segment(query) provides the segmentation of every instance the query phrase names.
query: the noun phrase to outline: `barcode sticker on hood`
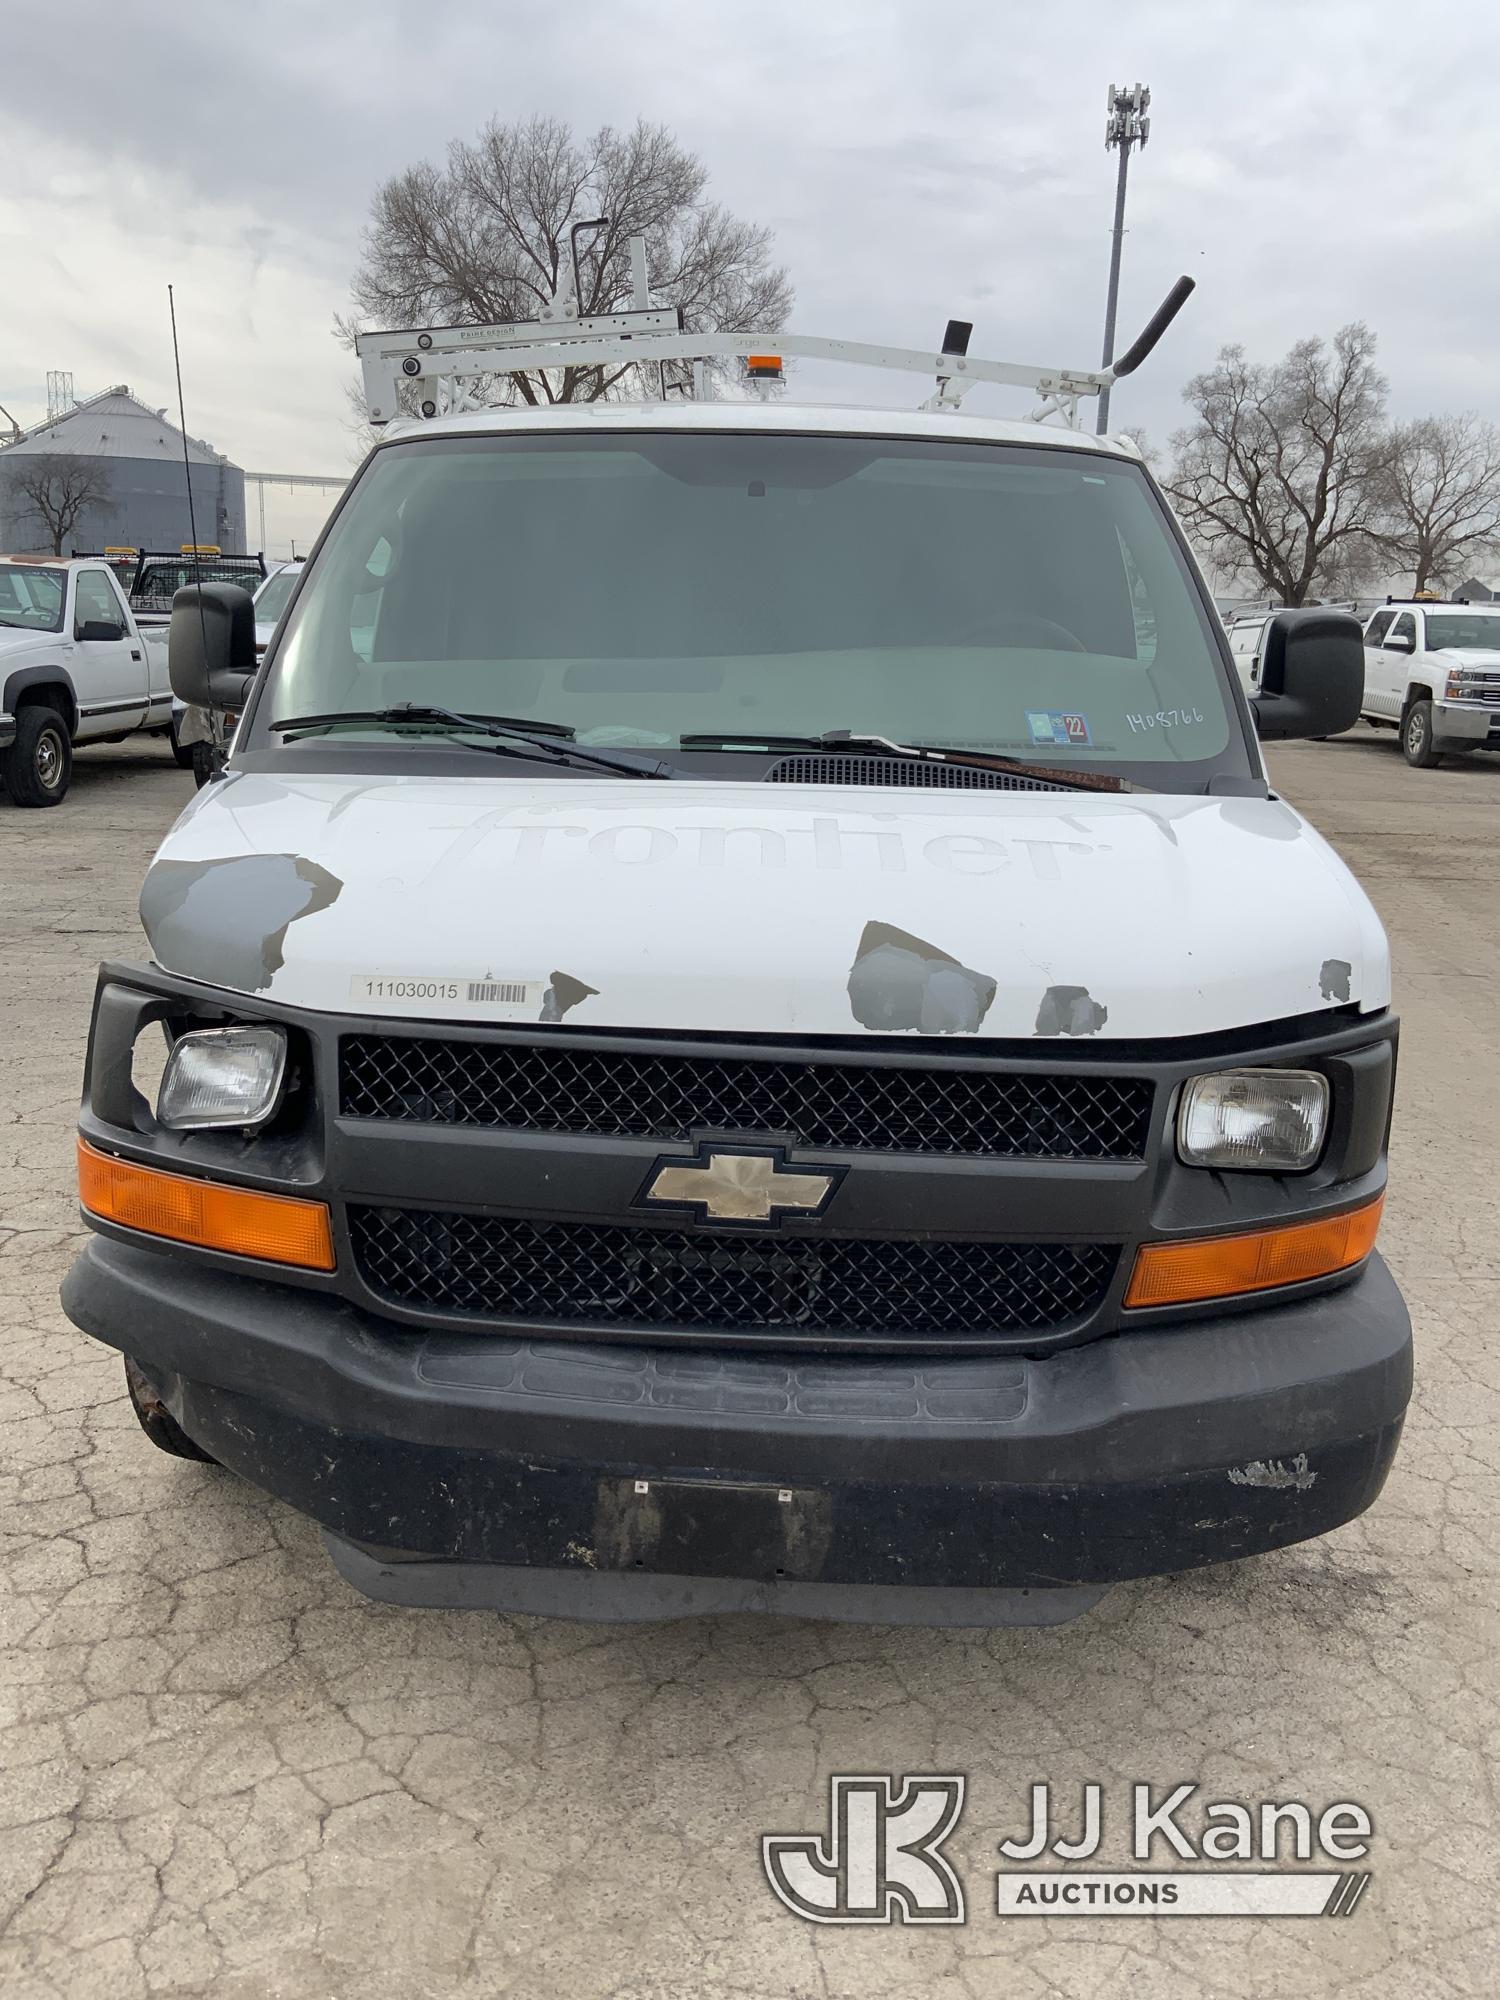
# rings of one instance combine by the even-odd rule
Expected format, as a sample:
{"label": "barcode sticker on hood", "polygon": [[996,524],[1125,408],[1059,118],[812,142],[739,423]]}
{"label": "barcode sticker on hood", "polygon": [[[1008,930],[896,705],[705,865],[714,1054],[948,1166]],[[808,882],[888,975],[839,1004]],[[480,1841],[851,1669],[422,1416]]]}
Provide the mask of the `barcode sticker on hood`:
{"label": "barcode sticker on hood", "polygon": [[432,977],[410,974],[378,973],[352,975],[350,983],[351,999],[381,1012],[392,1011],[416,1014],[466,1014],[472,1011],[487,1015],[524,1010],[534,1013],[541,1006],[546,982],[541,979],[498,977],[488,972],[481,976]]}

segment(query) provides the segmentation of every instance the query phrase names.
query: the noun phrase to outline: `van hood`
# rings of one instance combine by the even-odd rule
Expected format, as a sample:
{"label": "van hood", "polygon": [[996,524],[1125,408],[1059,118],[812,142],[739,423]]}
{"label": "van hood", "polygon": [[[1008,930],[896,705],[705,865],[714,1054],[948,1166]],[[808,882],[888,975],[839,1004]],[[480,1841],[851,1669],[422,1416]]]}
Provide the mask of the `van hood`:
{"label": "van hood", "polygon": [[779,1035],[913,1034],[1146,1039],[1227,1030],[1348,1005],[1374,1011],[1389,1003],[1389,953],[1378,917],[1342,861],[1293,809],[1275,799],[1002,792],[952,793],[519,777],[280,778],[241,772],[201,791],[166,839],[143,884],[140,912],[157,964],[185,977],[310,1009],[397,1018]]}

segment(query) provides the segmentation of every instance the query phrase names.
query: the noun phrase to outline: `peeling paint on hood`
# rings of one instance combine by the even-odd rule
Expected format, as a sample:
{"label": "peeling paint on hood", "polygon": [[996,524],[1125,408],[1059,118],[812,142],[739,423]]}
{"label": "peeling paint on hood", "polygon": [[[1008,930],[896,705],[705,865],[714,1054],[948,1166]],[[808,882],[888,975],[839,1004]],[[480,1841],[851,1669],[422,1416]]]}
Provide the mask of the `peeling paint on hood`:
{"label": "peeling paint on hood", "polygon": [[158,857],[148,871],[140,896],[140,916],[156,959],[165,969],[205,982],[251,992],[265,991],[284,964],[283,948],[289,926],[300,917],[331,907],[343,884],[317,864],[294,854],[270,853],[192,861]]}
{"label": "peeling paint on hood", "polygon": [[[142,900],[158,962],[201,979],[324,1011],[535,1024],[544,1012],[572,1026],[844,1036],[898,1026],[856,997],[858,965],[869,965],[867,928],[884,926],[878,945],[914,953],[932,1024],[1000,1039],[1085,1031],[1093,1042],[1189,1035],[1273,1021],[1347,1004],[1323,974],[1332,960],[1349,965],[1348,1002],[1370,1012],[1389,1003],[1388,947],[1374,910],[1336,853],[1284,802],[1136,794],[952,793],[511,776],[281,779],[242,772],[200,793],[164,843]],[[931,995],[928,964],[958,975],[969,994]],[[437,980],[451,989],[440,1002],[400,986]]]}
{"label": "peeling paint on hood", "polygon": [[542,1023],[555,1023],[561,1021],[568,1012],[586,998],[596,996],[597,990],[576,977],[554,969],[543,997],[542,1008],[539,1018]]}
{"label": "peeling paint on hood", "polygon": [[1094,999],[1083,986],[1058,985],[1048,989],[1039,1008],[1035,1028],[1037,1035],[1093,1035],[1103,1028],[1108,1018],[1108,1008]]}
{"label": "peeling paint on hood", "polygon": [[847,984],[851,1008],[858,1025],[879,1032],[976,1033],[995,996],[998,982],[961,964],[937,947],[887,924],[873,921],[865,925]]}
{"label": "peeling paint on hood", "polygon": [[1325,1001],[1346,1002],[1350,999],[1350,980],[1352,968],[1346,960],[1332,959],[1325,962],[1320,969],[1319,980],[1320,991]]}

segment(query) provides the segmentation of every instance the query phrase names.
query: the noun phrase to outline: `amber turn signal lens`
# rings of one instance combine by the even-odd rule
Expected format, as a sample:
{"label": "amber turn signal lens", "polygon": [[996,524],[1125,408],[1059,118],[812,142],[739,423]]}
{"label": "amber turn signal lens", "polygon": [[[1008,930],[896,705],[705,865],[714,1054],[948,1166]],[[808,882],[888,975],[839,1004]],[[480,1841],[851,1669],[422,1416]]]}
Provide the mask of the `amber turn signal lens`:
{"label": "amber turn signal lens", "polygon": [[321,1202],[263,1193],[166,1172],[108,1156],[78,1140],[79,1200],[87,1213],[149,1235],[270,1262],[323,1271],[335,1269],[328,1207]]}
{"label": "amber turn signal lens", "polygon": [[1138,1252],[1125,1300],[1126,1308],[1155,1307],[1250,1293],[1333,1274],[1360,1262],[1375,1245],[1384,1195],[1363,1206],[1330,1218],[1233,1235],[1144,1245]]}

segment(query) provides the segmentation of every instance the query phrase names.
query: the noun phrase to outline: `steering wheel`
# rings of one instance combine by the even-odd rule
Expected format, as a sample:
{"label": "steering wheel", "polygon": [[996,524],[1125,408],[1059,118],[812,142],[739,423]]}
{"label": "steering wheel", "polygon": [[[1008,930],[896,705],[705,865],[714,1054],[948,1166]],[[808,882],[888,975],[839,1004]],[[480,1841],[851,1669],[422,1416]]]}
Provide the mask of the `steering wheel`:
{"label": "steering wheel", "polygon": [[962,644],[986,638],[997,638],[1002,631],[1009,635],[1008,643],[1023,646],[1031,645],[1043,650],[1060,650],[1083,653],[1089,650],[1072,631],[1054,620],[1039,615],[998,611],[991,616],[976,622],[958,635],[958,643]]}

